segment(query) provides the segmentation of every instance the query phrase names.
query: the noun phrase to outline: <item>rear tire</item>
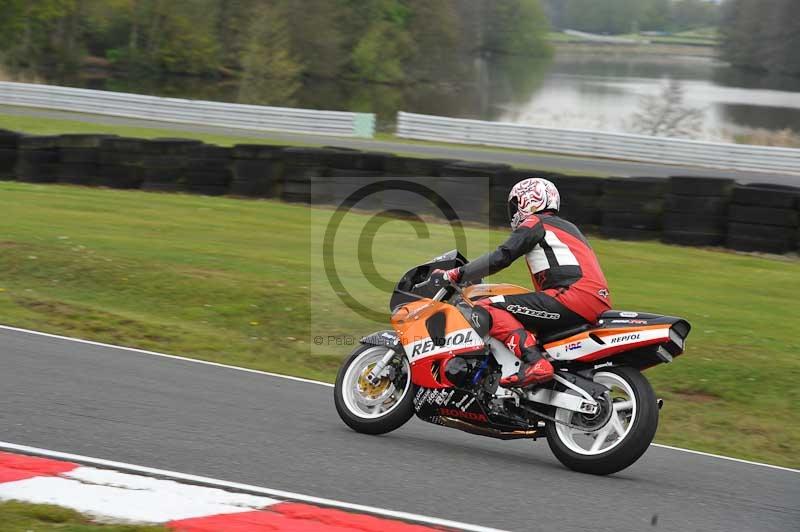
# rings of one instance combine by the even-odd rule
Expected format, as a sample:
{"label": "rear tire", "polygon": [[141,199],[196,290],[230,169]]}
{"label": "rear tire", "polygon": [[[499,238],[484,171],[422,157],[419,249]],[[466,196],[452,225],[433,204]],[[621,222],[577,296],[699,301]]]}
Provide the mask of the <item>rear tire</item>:
{"label": "rear tire", "polygon": [[[402,426],[414,415],[413,398],[414,387],[411,382],[410,367],[405,356],[402,357],[402,363],[398,369],[398,376],[387,387],[380,397],[386,396],[386,401],[377,405],[376,412],[368,412],[369,407],[365,407],[359,400],[374,402],[360,390],[358,376],[371,364],[383,357],[387,348],[383,346],[363,345],[354,351],[342,365],[338,373],[334,389],[334,400],[337,412],[344,423],[357,432],[376,435],[390,432]],[[387,409],[381,413],[380,408],[387,405]]]}
{"label": "rear tire", "polygon": [[[655,394],[649,382],[638,370],[627,367],[621,367],[595,373],[595,381],[605,384],[616,383],[613,387],[622,390],[626,388],[632,393],[631,417],[620,441],[612,441],[608,447],[595,450],[583,449],[569,437],[570,430],[562,427],[559,431],[559,423],[548,422],[545,430],[549,446],[556,457],[567,467],[579,472],[597,475],[608,475],[624,469],[636,462],[645,452],[654,438],[657,429],[659,411]],[[604,432],[605,427],[612,424],[611,419],[604,427],[595,433],[597,437]],[[557,411],[556,416],[563,415],[567,411]],[[611,415],[618,416],[616,408]]]}

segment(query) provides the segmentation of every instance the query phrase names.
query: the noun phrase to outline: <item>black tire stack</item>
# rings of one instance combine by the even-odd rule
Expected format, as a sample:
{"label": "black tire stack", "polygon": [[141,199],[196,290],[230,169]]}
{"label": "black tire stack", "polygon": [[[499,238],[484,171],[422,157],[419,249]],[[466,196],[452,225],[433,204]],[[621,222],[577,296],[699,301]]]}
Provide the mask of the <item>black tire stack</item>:
{"label": "black tire stack", "polygon": [[[309,175],[310,195],[309,200],[310,204],[323,204],[340,205],[345,199],[342,194],[349,194],[375,181],[382,175],[383,161],[382,157],[373,160],[362,158],[363,152],[355,149],[330,146],[321,148],[327,152],[321,155],[324,161],[324,169],[322,175]],[[367,200],[371,209],[379,209],[381,205],[380,197],[372,197]],[[359,207],[365,208],[364,204]]]}
{"label": "black tire stack", "polygon": [[345,148],[329,147],[332,151],[329,158],[328,181],[328,188],[323,190],[323,194],[319,194],[319,190],[312,191],[314,196],[322,196],[313,198],[311,202],[320,203],[326,200],[336,206],[356,206],[360,209],[375,210],[381,210],[384,206],[384,194],[379,192],[368,195],[358,202],[348,201],[351,195],[380,180],[384,174],[385,161],[393,155],[380,152],[364,152]]}
{"label": "black tire stack", "polygon": [[0,130],[0,180],[12,180],[16,179],[16,167],[17,163],[20,134],[16,132],[5,130]]}
{"label": "black tire stack", "polygon": [[192,193],[216,196],[228,194],[233,177],[232,169],[233,159],[233,148],[204,145],[198,146],[190,146],[187,153],[188,163],[185,175],[185,179],[187,190]]}
{"label": "black tire stack", "polygon": [[113,137],[113,135],[81,134],[66,134],[60,136],[58,143],[60,164],[59,169],[59,182],[64,183],[84,185],[96,185],[99,179],[98,170],[99,148],[103,140]]}
{"label": "black tire stack", "polygon": [[184,173],[189,159],[185,157],[168,157],[152,155],[146,155],[142,161],[142,181],[141,188],[144,190],[166,192],[177,192],[186,190],[186,184],[184,178]]}
{"label": "black tire stack", "polygon": [[[203,145],[199,140],[175,138],[156,138],[147,141],[144,146],[145,155],[141,162],[142,182],[142,188],[148,190],[157,190],[167,192],[174,192],[191,189],[188,180],[187,169],[189,165],[189,153]],[[197,194],[205,194],[201,187],[197,190]]]}
{"label": "black tire stack", "polygon": [[250,144],[241,144],[233,147],[232,153],[233,161],[233,177],[230,189],[230,193],[237,196],[258,197],[276,197],[280,195],[280,188],[283,165],[282,160],[282,147],[278,146]]}
{"label": "black tire stack", "polygon": [[[356,150],[341,148],[325,148],[330,150],[327,158],[328,162],[327,164],[332,176],[355,177],[363,177],[368,178],[384,175],[385,161],[392,155],[387,153],[377,152],[363,152]],[[364,181],[368,182],[369,178]]]}
{"label": "black tire stack", "polygon": [[662,237],[662,241],[668,243],[693,246],[712,246],[724,244],[727,221],[727,212],[734,181],[730,179],[684,176],[674,176],[669,179],[668,192],[665,198]]}
{"label": "black tire stack", "polygon": [[603,192],[603,185],[604,179],[587,176],[571,176],[556,174],[541,173],[544,178],[553,182],[559,190],[561,200],[560,215],[578,226],[585,231],[594,231],[600,226],[602,219],[601,199]]}
{"label": "black tire stack", "polygon": [[497,218],[495,211],[495,200],[492,194],[493,184],[506,177],[511,170],[510,166],[504,164],[461,161],[442,168],[433,188],[444,201],[452,207],[459,218],[468,221],[490,224],[493,218]]}
{"label": "black tire stack", "polygon": [[376,175],[382,175],[385,169],[386,160],[392,156],[392,154],[380,152],[363,152],[359,150],[339,147],[330,146],[325,148],[330,151],[327,158],[329,168],[349,172],[351,176],[363,175],[365,177],[373,177]]}
{"label": "black tire stack", "polygon": [[333,150],[322,148],[284,148],[281,155],[285,161],[281,194],[281,199],[289,202],[312,203],[312,191],[314,203],[331,203],[332,197],[328,175],[328,167],[330,155]]}
{"label": "black tire stack", "polygon": [[59,171],[58,136],[24,136],[19,139],[19,149],[17,167],[17,176],[20,181],[40,183],[50,183],[57,182]]}
{"label": "black tire stack", "polygon": [[631,178],[609,178],[604,180],[603,187],[603,195],[600,202],[602,210],[601,233],[606,237],[624,240],[658,240],[661,233],[661,223],[664,199],[667,183],[665,179],[646,177],[633,177]]}
{"label": "black tire stack", "polygon": [[[383,209],[399,212],[408,212],[414,215],[423,215],[442,216],[444,205],[438,205],[436,195],[419,189],[418,184],[429,188],[433,180],[440,175],[444,168],[461,161],[450,159],[434,159],[390,156],[385,160],[384,173],[387,182],[385,191],[372,194],[363,201],[359,203],[358,207],[366,209]],[[405,178],[418,178],[417,180],[409,179],[408,183],[413,185],[417,191],[408,191],[399,189],[389,182],[398,180],[402,182]],[[419,197],[420,192],[424,194],[424,198]]]}
{"label": "black tire stack", "polygon": [[143,180],[142,164],[146,155],[145,146],[147,141],[139,138],[111,137],[102,140],[99,147],[98,160],[99,164],[97,184],[113,188],[126,189],[140,188]]}
{"label": "black tire stack", "polygon": [[438,176],[444,167],[464,162],[456,159],[433,159],[409,157],[389,157],[385,162],[384,172],[386,176],[393,177],[407,176],[412,177],[429,177]]}
{"label": "black tire stack", "polygon": [[[587,230],[598,227],[607,237],[640,240],[661,238],[664,242],[695,246],[724,244],[735,250],[785,253],[800,249],[800,188],[782,185],[760,184],[736,186],[733,180],[678,175],[667,180],[656,178],[601,178],[582,176],[569,176],[533,170],[512,169],[508,165],[457,160],[396,157],[391,154],[336,147],[314,148],[289,148],[265,145],[238,145],[232,149],[208,145],[192,139],[143,139],[98,135],[28,136],[0,129],[0,178],[44,183],[55,182],[168,191],[184,190],[198,194],[279,197],[285,201],[339,205],[355,191],[369,185],[368,195],[353,206],[368,211],[394,210],[396,216],[446,215],[437,203],[439,195],[456,210],[456,215],[463,220],[483,222],[507,227],[507,195],[514,184],[526,178],[539,177],[553,181],[561,192],[561,215]],[[414,184],[410,189],[402,186],[403,179]]]}
{"label": "black tire stack", "polygon": [[[800,223],[798,223],[798,226],[796,234],[795,244],[795,250],[800,253]],[[798,214],[798,217],[800,217],[800,199],[799,197],[796,201],[795,209]]]}
{"label": "black tire stack", "polygon": [[800,189],[789,186],[753,184],[733,188],[732,202],[728,211],[728,230],[726,244],[729,248],[742,251],[759,251],[773,253],[784,253],[798,249],[798,228],[799,224],[798,202],[800,198]]}

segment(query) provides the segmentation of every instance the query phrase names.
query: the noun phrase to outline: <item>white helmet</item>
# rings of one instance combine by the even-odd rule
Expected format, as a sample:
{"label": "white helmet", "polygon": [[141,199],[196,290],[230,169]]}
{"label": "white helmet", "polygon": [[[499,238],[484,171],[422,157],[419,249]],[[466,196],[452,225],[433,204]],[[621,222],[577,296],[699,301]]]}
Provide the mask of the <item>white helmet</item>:
{"label": "white helmet", "polygon": [[530,178],[519,182],[513,187],[508,196],[508,211],[511,227],[515,229],[531,215],[546,210],[558,211],[560,207],[560,195],[554,184],[548,180],[540,178]]}

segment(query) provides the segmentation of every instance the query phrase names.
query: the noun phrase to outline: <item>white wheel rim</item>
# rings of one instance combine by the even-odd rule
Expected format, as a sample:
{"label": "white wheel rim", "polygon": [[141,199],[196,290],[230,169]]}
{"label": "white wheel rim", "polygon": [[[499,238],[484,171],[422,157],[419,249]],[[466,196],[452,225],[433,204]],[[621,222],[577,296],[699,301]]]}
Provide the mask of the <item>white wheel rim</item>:
{"label": "white wheel rim", "polygon": [[[601,454],[609,451],[621,444],[629,433],[636,419],[638,408],[636,397],[630,384],[620,376],[614,373],[602,372],[594,375],[594,381],[611,389],[613,410],[607,423],[599,430],[595,432],[588,432],[559,423],[556,424],[556,433],[559,438],[569,449],[578,454],[589,456]],[[576,413],[565,409],[557,409],[555,417],[558,421],[571,422]]]}
{"label": "white wheel rim", "polygon": [[400,394],[394,384],[390,383],[377,397],[371,397],[364,395],[359,385],[359,378],[366,369],[383,358],[387,351],[386,347],[376,346],[366,350],[357,356],[348,367],[343,378],[342,387],[343,401],[348,410],[355,416],[366,419],[376,419],[387,415],[395,410],[409,391],[411,384],[409,365],[406,357],[402,357],[402,370],[405,376],[405,386]]}

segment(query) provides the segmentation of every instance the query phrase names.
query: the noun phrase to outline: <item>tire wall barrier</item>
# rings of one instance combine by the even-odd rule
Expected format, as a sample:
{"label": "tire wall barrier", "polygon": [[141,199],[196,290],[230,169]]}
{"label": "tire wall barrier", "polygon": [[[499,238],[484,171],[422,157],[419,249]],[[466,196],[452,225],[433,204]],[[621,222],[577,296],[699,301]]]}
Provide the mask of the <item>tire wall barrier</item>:
{"label": "tire wall barrier", "polygon": [[[691,176],[614,178],[570,176],[544,171],[515,169],[503,164],[443,159],[422,159],[333,147],[315,148],[241,144],[229,148],[205,144],[197,140],[168,138],[144,139],[95,134],[70,134],[54,136],[33,136],[0,129],[0,180],[16,180],[35,183],[57,183],[127,189],[258,198],[274,198],[289,202],[331,204],[340,204],[354,185],[366,185],[383,176],[432,178],[467,221],[488,222],[493,226],[508,227],[507,194],[517,181],[530,177],[544,177],[554,182],[561,193],[561,214],[586,231],[621,240],[660,240],[666,243],[693,246],[724,246],[735,250],[777,253],[796,252],[800,247],[800,187],[767,184],[737,185],[733,180]],[[409,208],[388,194],[360,207],[370,210]],[[418,214],[437,214],[436,208]],[[489,178],[490,187],[487,195],[485,178]]]}

